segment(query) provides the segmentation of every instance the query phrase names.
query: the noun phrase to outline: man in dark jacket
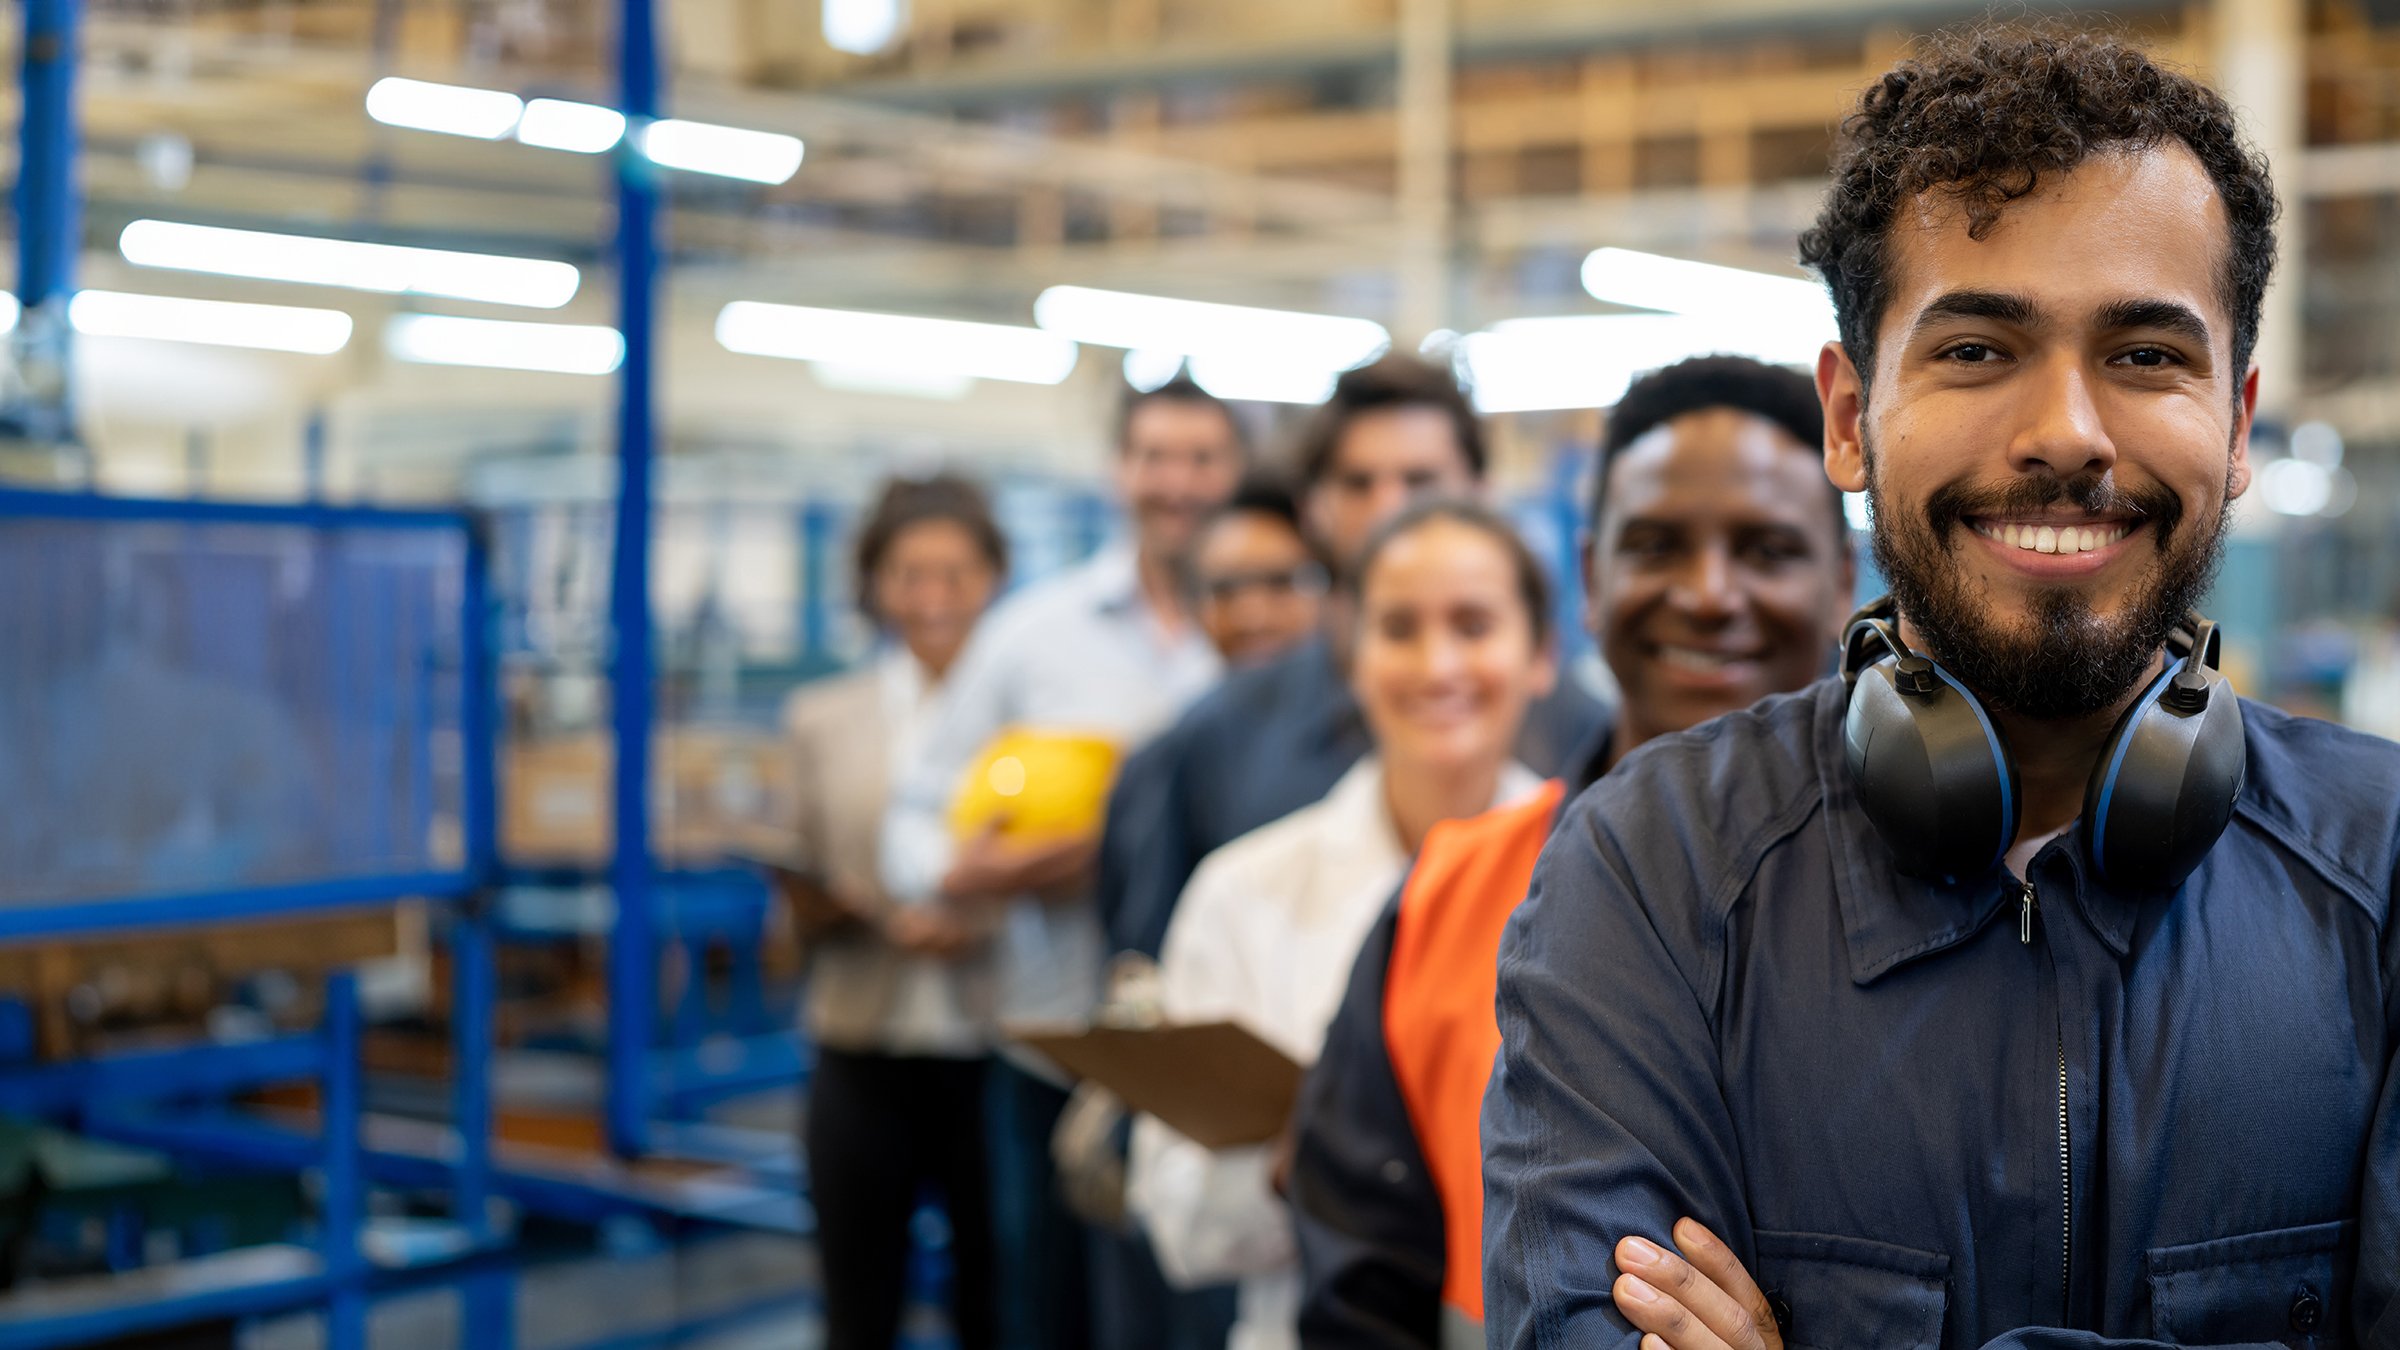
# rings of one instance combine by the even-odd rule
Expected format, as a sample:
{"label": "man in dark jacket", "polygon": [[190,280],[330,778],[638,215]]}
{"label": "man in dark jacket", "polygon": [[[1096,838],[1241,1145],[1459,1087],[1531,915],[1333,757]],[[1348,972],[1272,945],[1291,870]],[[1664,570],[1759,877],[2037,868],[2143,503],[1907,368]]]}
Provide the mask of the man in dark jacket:
{"label": "man in dark jacket", "polygon": [[[1860,692],[1905,691],[1854,716],[1841,680],[1655,742],[1584,794],[1553,839],[1501,946],[1497,1009],[1503,1044],[1485,1105],[1485,1289],[1489,1343],[1502,1347],[2016,1347],[2400,1345],[2400,1115],[2390,1065],[2400,1030],[2391,906],[2400,856],[2400,747],[2233,699],[2170,641],[2213,574],[2231,501],[2248,486],[2254,340],[2274,247],[2272,183],[2221,97],[2114,41],[2038,34],[1942,39],[1871,87],[1849,122],[1830,197],[1802,252],[1832,286],[1842,337],[1819,360],[1829,477],[1873,503],[1875,556],[1892,586],[1898,621],[1866,645],[1915,653],[1858,665]],[[1999,812],[1911,832],[1898,823],[1925,800],[1878,773],[1882,739],[1928,725],[1939,709],[1974,713],[1986,729],[1940,756],[1953,769],[1980,755]],[[2207,780],[2213,808],[2192,852],[2126,867],[2107,813]],[[2239,749],[2248,772],[2171,779],[2105,754],[2123,723],[2211,710],[2191,765]]]}
{"label": "man in dark jacket", "polygon": [[1698,357],[1641,377],[1610,414],[1594,474],[1585,618],[1623,693],[1614,727],[1579,748],[1560,777],[1529,801],[1441,827],[1426,838],[1399,896],[1365,941],[1344,1000],[1299,1100],[1289,1192],[1305,1270],[1302,1340],[1324,1350],[1431,1349],[1468,1340],[1481,1317],[1481,1175],[1476,1122],[1498,1038],[1492,1012],[1496,946],[1564,802],[1645,741],[1808,684],[1825,673],[1856,582],[1842,499],[1821,474],[1822,412],[1807,376],[1739,357]]}

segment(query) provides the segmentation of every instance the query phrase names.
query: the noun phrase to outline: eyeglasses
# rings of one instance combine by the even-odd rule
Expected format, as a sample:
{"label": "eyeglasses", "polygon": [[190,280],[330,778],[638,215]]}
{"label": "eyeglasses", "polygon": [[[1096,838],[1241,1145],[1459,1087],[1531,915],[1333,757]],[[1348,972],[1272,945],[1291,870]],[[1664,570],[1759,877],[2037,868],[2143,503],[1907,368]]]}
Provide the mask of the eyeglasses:
{"label": "eyeglasses", "polygon": [[1256,591],[1278,598],[1294,596],[1319,597],[1327,592],[1330,580],[1324,567],[1312,562],[1289,568],[1243,570],[1199,577],[1197,586],[1204,597],[1213,603],[1230,603],[1246,592]]}

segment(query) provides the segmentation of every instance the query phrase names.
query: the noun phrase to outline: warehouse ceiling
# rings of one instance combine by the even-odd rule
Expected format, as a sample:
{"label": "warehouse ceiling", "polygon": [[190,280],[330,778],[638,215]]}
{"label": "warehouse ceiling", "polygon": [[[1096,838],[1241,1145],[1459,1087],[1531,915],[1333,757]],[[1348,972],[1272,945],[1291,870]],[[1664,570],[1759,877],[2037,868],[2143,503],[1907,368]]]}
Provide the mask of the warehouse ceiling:
{"label": "warehouse ceiling", "polygon": [[[777,188],[679,177],[669,244],[687,288],[858,305],[939,305],[950,312],[1019,317],[1033,289],[1062,280],[1125,285],[1178,276],[1220,298],[1323,303],[1327,277],[1373,273],[1392,252],[1398,220],[1390,174],[1395,0],[1327,0],[1302,6],[1246,0],[918,0],[915,25],[883,57],[849,58],[824,47],[812,6],[745,0],[677,0],[663,8],[676,61],[668,102],[676,114],[797,134],[809,147],[801,173]],[[607,4],[582,0],[280,0],[101,0],[90,8],[83,86],[92,243],[106,248],[125,222],[147,215],[587,260],[602,254],[610,226],[608,166],[599,158],[381,127],[363,114],[364,89],[385,73],[606,103]],[[1529,62],[1552,70],[1664,48],[1702,51],[1764,33],[1803,50],[1786,83],[1819,134],[1855,82],[1861,35],[1919,29],[1980,8],[1941,0],[1703,0],[1675,5],[1460,0],[1452,21],[1462,81],[1480,67]],[[1459,216],[1461,247],[1504,250],[1588,241],[1600,222],[1637,236],[1702,226],[1729,239],[1786,237],[1799,204],[1743,191],[1728,209],[1700,184],[1679,184],[1593,212],[1588,195],[1487,194]],[[1243,141],[1257,107],[1300,112],[1331,163],[1282,162]],[[1811,41],[1847,57],[1809,70]]]}

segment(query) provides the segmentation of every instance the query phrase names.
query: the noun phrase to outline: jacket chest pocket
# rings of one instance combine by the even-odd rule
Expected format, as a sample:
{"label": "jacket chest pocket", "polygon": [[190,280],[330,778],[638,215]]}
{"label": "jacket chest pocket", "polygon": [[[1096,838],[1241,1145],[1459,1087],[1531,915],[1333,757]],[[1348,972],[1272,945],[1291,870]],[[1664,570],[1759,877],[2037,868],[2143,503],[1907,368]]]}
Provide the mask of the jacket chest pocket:
{"label": "jacket chest pocket", "polygon": [[2278,1342],[2307,1350],[2334,1350],[2351,1344],[2347,1324],[2355,1235],[2353,1222],[2337,1221],[2149,1250],[2147,1260],[2155,1336],[2177,1344]]}
{"label": "jacket chest pocket", "polygon": [[1768,1293],[1789,1350],[1852,1350],[1869,1345],[1884,1350],[1934,1350],[1942,1344],[1947,1300],[1948,1256],[1877,1242],[1833,1235],[1760,1230],[1756,1234],[1759,1283]]}

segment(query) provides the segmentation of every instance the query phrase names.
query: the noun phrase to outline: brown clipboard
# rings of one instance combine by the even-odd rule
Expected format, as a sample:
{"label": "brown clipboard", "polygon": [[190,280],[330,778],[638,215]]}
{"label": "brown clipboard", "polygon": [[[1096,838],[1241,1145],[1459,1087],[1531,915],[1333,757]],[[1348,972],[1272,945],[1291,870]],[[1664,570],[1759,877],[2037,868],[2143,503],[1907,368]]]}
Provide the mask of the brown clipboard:
{"label": "brown clipboard", "polygon": [[1070,1072],[1110,1090],[1133,1109],[1150,1114],[1207,1148],[1220,1149],[1267,1142],[1281,1135],[1292,1113],[1304,1071],[1301,1065],[1239,1023],[1220,1021],[1186,1025],[1061,1027],[1023,1026],[1009,1028],[1008,1038],[1045,1055]]}

